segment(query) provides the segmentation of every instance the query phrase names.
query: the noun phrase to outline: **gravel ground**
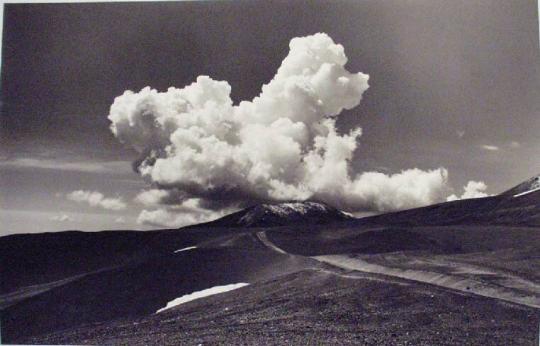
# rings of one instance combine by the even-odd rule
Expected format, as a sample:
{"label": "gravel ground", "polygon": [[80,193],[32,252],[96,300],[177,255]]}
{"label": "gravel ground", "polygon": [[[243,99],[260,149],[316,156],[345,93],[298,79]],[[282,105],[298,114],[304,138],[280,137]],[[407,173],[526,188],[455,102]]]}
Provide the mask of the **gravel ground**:
{"label": "gravel ground", "polygon": [[90,325],[32,338],[15,340],[20,343],[55,344],[176,345],[319,345],[323,344],[356,345],[536,345],[539,317],[539,310],[413,282],[376,275],[318,269],[305,270],[222,294],[184,304],[162,313],[142,318]]}

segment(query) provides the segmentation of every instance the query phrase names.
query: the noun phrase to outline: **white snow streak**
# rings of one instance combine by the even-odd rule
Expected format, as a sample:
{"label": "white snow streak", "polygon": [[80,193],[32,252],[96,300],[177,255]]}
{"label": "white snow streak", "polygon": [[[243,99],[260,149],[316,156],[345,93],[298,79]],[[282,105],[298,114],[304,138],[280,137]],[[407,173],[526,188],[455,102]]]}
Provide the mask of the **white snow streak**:
{"label": "white snow streak", "polygon": [[192,250],[197,248],[197,246],[191,246],[189,247],[188,247],[180,249],[174,251],[174,253],[176,253]]}
{"label": "white snow streak", "polygon": [[534,188],[530,190],[517,194],[513,196],[514,198],[526,195],[536,191],[540,190],[540,186],[535,188]]}
{"label": "white snow streak", "polygon": [[194,292],[190,294],[185,295],[168,302],[166,306],[156,311],[157,314],[163,311],[184,303],[205,297],[226,292],[234,290],[249,285],[248,283],[235,283],[237,284],[232,284],[220,286],[217,286],[199,291]]}

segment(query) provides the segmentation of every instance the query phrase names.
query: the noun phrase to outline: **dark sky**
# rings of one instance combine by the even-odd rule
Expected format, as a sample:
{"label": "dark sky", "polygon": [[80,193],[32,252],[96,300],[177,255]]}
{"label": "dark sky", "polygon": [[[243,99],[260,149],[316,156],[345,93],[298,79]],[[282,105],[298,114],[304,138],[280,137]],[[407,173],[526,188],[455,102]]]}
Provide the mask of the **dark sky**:
{"label": "dark sky", "polygon": [[[20,213],[89,213],[53,196],[79,187],[122,195],[128,200],[145,184],[129,170],[129,162],[135,158],[135,153],[122,147],[109,131],[108,110],[114,98],[128,89],[137,91],[148,85],[164,91],[170,86],[183,87],[203,74],[231,83],[234,102],[253,98],[259,94],[261,85],[271,79],[287,52],[290,39],[323,31],[345,47],[348,71],[361,71],[370,75],[370,87],[359,107],[341,114],[338,125],[344,130],[360,124],[364,131],[354,162],[355,169],[394,172],[415,167],[425,169],[443,166],[449,170],[451,184],[458,190],[469,180],[484,180],[490,193],[497,193],[540,171],[540,56],[538,30],[538,6],[536,1],[439,1],[435,0],[311,1],[255,1],[50,4],[6,4],[4,8],[1,93],[2,103],[1,149],[2,159],[2,212],[11,227],[22,230]],[[84,172],[77,163],[100,166],[125,162],[125,171],[112,173],[97,169]],[[119,213],[133,226],[134,211]],[[88,220],[71,226],[92,229]],[[50,223],[51,228],[64,226]]]}

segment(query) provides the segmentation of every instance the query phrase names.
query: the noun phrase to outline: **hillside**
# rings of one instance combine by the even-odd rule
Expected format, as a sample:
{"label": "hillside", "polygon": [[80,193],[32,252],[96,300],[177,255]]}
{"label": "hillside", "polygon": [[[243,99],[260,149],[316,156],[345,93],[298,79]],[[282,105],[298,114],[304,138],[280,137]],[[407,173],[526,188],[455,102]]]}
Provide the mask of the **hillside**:
{"label": "hillside", "polygon": [[[300,341],[300,334],[315,343],[355,344],[359,342],[429,344],[487,343],[486,335],[491,334],[490,345],[529,344],[534,341],[540,303],[540,228],[538,224],[540,197],[532,179],[499,196],[457,201],[361,219],[356,219],[330,206],[315,202],[294,202],[253,206],[212,222],[173,230],[148,231],[69,232],[0,236],[1,284],[0,306],[3,341],[12,343],[81,344],[180,344],[234,342],[268,343],[273,340]],[[248,283],[247,287],[186,303],[159,314],[154,313],[181,296],[235,283]]]}

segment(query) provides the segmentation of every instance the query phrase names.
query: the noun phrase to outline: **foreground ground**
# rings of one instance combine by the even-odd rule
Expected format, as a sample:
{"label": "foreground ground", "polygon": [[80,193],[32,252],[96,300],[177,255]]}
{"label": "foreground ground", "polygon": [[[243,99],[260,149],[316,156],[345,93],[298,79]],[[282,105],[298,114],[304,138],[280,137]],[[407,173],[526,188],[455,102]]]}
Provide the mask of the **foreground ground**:
{"label": "foreground ground", "polygon": [[534,345],[539,318],[536,309],[417,283],[369,274],[320,269],[305,270],[222,294],[190,302],[160,313],[143,318],[107,323],[100,323],[31,338],[20,338],[21,343],[56,344],[193,345],[199,344],[272,345],[282,344],[311,345],[318,344],[361,345],[509,345],[510,339],[512,345]]}

